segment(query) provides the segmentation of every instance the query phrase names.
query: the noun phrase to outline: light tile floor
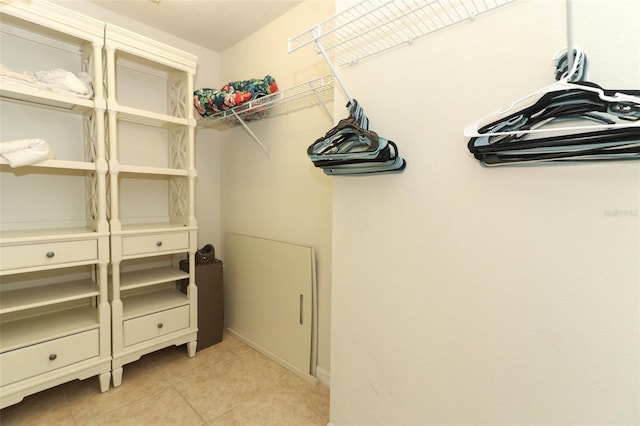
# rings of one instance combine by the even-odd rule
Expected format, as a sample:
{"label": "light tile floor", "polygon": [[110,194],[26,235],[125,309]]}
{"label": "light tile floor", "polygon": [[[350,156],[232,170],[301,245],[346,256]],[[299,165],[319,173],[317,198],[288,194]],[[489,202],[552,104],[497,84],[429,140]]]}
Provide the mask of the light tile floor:
{"label": "light tile floor", "polygon": [[230,335],[226,333],[222,342],[197,352],[195,358],[188,358],[185,346],[167,348],[145,356],[133,363],[125,365],[122,386],[100,393],[97,378],[70,382],[25,398],[21,403],[3,409],[0,413],[1,426],[20,425],[53,425],[57,426],[114,425],[139,426],[145,425],[218,426],[238,425],[245,426],[326,426],[329,421],[329,389],[322,385],[313,385],[295,375]]}

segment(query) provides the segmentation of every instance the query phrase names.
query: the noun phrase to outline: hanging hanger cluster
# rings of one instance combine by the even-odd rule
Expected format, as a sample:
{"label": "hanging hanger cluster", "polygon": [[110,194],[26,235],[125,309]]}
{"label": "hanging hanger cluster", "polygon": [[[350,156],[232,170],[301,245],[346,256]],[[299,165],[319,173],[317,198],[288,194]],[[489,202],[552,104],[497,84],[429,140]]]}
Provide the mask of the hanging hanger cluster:
{"label": "hanging hanger cluster", "polygon": [[572,49],[571,54],[564,52],[555,58],[557,82],[513,103],[511,107],[470,124],[465,130],[465,135],[470,138],[467,149],[484,165],[491,166],[536,162],[581,161],[640,159],[640,90],[608,90],[585,80],[588,73],[587,57],[578,49]]}
{"label": "hanging hanger cluster", "polygon": [[487,0],[477,1],[455,0],[364,0],[288,40],[289,54],[307,45],[314,45],[326,61],[337,83],[347,99],[350,116],[339,123],[311,145],[307,152],[313,163],[327,174],[364,174],[403,171],[407,162],[399,156],[397,145],[393,142],[380,137],[368,128],[368,122],[356,100],[350,96],[334,65],[342,66],[353,65],[364,59],[404,44],[411,44],[417,39],[445,28],[474,18],[481,14],[516,1],[512,0]]}
{"label": "hanging hanger cluster", "polygon": [[321,168],[327,175],[356,175],[402,171],[406,166],[406,161],[399,156],[398,147],[394,142],[378,136],[376,132],[369,130],[369,121],[360,105],[354,98],[347,105],[350,114],[348,118],[340,120],[338,124],[307,148],[307,154],[315,166]]}

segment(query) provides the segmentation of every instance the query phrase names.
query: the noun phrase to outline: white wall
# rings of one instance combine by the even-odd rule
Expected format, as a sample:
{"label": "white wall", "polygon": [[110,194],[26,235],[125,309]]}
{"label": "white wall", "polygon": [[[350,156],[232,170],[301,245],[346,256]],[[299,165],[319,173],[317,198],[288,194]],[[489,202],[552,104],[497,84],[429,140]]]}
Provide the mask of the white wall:
{"label": "white wall", "polygon": [[[326,381],[330,366],[331,223],[332,180],[313,167],[306,154],[306,147],[332,127],[332,121],[319,106],[285,115],[249,123],[250,128],[270,151],[270,159],[242,128],[238,127],[222,132],[222,228],[224,232],[234,232],[310,246],[316,249],[318,289],[318,370],[322,380]],[[329,73],[324,61],[311,50],[287,54],[287,40],[334,13],[334,2],[314,1],[304,3],[241,42],[223,52],[221,58],[223,82],[260,78],[268,74],[272,75],[283,90]]]}
{"label": "white wall", "polygon": [[[220,144],[219,133],[213,130],[200,129],[196,131],[195,155],[197,175],[196,182],[196,216],[198,223],[198,248],[210,242],[216,247],[221,247],[220,224]],[[189,42],[131,19],[115,13],[86,1],[70,0],[56,0],[60,5],[98,19],[105,21],[148,37],[193,54],[198,57],[198,68],[194,84],[195,88],[206,87],[218,87],[220,83],[220,54],[201,46]]]}
{"label": "white wall", "polygon": [[[331,397],[331,423],[335,426],[360,425],[605,425],[639,424],[640,335],[640,164],[636,162],[494,168],[482,168],[468,152],[462,130],[466,124],[553,82],[551,56],[566,44],[565,1],[520,0],[510,5],[341,71],[350,93],[361,102],[375,132],[396,142],[409,165],[403,174],[366,177],[338,177],[334,178]],[[640,2],[633,0],[590,0],[574,2],[574,38],[591,59],[591,80],[607,88],[639,89],[640,81]]]}

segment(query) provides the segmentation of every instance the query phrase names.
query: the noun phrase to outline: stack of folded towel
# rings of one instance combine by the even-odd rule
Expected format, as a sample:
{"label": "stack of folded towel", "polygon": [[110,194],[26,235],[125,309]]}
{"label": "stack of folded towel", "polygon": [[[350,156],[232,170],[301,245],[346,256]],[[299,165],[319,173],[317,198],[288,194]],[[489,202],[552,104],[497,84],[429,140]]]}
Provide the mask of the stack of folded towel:
{"label": "stack of folded towel", "polygon": [[16,167],[34,164],[47,159],[52,158],[52,152],[47,142],[41,139],[24,139],[5,142],[0,142],[0,155],[7,160],[12,167]]}
{"label": "stack of folded towel", "polygon": [[92,78],[87,72],[81,72],[76,75],[74,73],[59,68],[49,71],[43,71],[18,73],[0,64],[0,81],[55,92],[88,99],[93,96],[92,82]]}

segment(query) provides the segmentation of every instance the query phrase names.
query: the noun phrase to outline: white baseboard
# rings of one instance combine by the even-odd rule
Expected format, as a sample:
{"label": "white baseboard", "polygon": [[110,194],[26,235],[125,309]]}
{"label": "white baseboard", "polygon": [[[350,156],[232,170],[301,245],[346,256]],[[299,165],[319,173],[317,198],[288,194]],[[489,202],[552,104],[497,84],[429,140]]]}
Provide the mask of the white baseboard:
{"label": "white baseboard", "polygon": [[312,384],[317,385],[318,379],[307,372],[300,370],[299,368],[270,351],[259,345],[231,328],[226,329],[239,340],[256,350],[288,370]]}
{"label": "white baseboard", "polygon": [[319,381],[319,382],[325,386],[330,388],[330,374],[327,370],[317,367],[316,368],[316,377]]}

